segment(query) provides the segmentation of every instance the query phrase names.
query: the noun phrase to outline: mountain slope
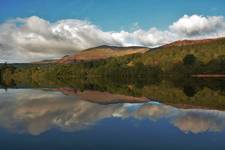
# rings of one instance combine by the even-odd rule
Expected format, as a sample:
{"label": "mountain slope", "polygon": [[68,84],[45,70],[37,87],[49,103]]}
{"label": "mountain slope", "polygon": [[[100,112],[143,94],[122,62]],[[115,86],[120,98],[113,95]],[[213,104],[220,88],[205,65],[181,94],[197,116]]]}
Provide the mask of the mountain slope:
{"label": "mountain slope", "polygon": [[156,48],[152,49],[144,54],[140,57],[133,61],[137,62],[141,62],[146,65],[156,65],[165,70],[169,69],[175,65],[179,63],[183,62],[184,57],[188,55],[194,55],[198,62],[200,62],[206,64],[215,59],[225,56],[225,38],[219,38],[215,39],[195,40],[189,40],[179,41]]}
{"label": "mountain slope", "polygon": [[191,40],[181,40],[177,41],[161,46],[161,47],[165,48],[175,46],[179,46],[177,47],[182,46],[195,45],[202,44],[206,44],[220,40],[225,40],[225,37],[220,38],[208,39]]}
{"label": "mountain slope", "polygon": [[95,60],[106,59],[112,57],[116,57],[128,55],[138,53],[143,53],[149,50],[149,48],[143,47],[122,47],[108,46],[105,45],[93,48],[92,48],[85,50],[82,51],[73,55],[65,56],[57,61],[55,62],[62,64],[66,64],[75,62],[86,61]]}
{"label": "mountain slope", "polygon": [[63,58],[56,60],[52,60],[37,62],[35,63],[49,63],[68,64],[78,62],[96,60],[100,60],[109,58],[129,55],[137,53],[141,53],[140,57],[133,59],[132,62],[141,62],[146,65],[158,65],[164,69],[169,68],[174,64],[180,63],[186,55],[191,54],[197,57],[198,60],[204,63],[207,63],[213,59],[215,59],[220,56],[225,55],[225,37],[220,38],[211,39],[191,40],[185,40],[177,41],[155,48],[150,49],[146,47],[123,47],[109,46],[105,45],[84,50],[75,54],[71,55],[64,56]]}

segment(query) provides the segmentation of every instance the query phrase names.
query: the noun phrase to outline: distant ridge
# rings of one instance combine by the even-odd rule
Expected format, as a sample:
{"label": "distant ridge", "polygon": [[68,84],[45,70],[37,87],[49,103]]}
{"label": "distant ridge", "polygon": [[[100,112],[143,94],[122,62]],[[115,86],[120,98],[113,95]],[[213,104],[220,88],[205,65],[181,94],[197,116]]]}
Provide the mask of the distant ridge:
{"label": "distant ridge", "polygon": [[219,40],[225,40],[225,37],[221,37],[221,38],[204,39],[196,40],[180,40],[164,45],[160,47],[165,47],[180,46],[195,45],[198,44],[204,44]]}
{"label": "distant ridge", "polygon": [[51,59],[53,60],[44,60],[36,62],[33,62],[33,64],[48,64],[55,63],[59,60],[55,59]]}
{"label": "distant ridge", "polygon": [[130,47],[120,47],[103,45],[96,47],[87,49],[73,55],[65,56],[57,61],[55,62],[57,63],[64,64],[76,62],[83,61],[97,60],[110,58],[111,57],[116,57],[128,55],[138,53],[143,53],[149,50],[149,48],[143,47],[134,46]]}

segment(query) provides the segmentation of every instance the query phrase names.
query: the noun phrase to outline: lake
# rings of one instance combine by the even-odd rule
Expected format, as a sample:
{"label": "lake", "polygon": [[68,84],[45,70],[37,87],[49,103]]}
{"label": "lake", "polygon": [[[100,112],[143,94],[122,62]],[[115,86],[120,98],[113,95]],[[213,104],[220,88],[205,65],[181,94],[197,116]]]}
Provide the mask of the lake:
{"label": "lake", "polygon": [[[214,93],[214,97],[219,97],[220,101],[211,102],[203,95],[206,103],[196,102],[190,104],[185,101],[180,101],[179,104],[171,101],[163,101],[159,99],[154,95],[155,99],[144,96],[134,96],[127,94],[121,94],[121,92],[114,92],[87,89],[83,90],[73,88],[63,87],[61,88],[12,88],[0,90],[0,141],[1,149],[8,150],[15,149],[19,150],[30,149],[46,149],[51,150],[64,149],[68,150],[77,149],[87,150],[112,149],[156,149],[160,150],[169,149],[202,149],[206,150],[221,149],[225,149],[225,116],[224,105],[220,104],[222,95],[218,96],[218,93]],[[201,91],[196,94],[200,100]],[[169,93],[173,94],[169,88],[168,89]],[[218,102],[221,107],[216,107]],[[175,94],[171,96],[177,98]]]}

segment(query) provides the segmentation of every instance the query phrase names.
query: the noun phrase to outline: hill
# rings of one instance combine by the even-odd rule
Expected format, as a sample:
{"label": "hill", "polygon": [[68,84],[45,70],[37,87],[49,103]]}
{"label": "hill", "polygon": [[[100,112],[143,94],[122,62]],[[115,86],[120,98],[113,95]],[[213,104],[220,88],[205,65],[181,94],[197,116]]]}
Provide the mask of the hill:
{"label": "hill", "polygon": [[161,46],[165,48],[167,47],[176,46],[184,46],[191,45],[202,44],[206,44],[212,42],[214,42],[218,40],[225,40],[225,37],[223,37],[221,38],[207,39],[193,40],[179,40],[168,44]]}
{"label": "hill", "polygon": [[192,40],[183,40],[177,41],[155,48],[150,49],[146,47],[135,47],[137,46],[129,47],[123,47],[109,46],[105,45],[84,50],[75,54],[71,55],[67,55],[60,59],[56,60],[47,60],[39,62],[34,63],[40,64],[51,63],[66,64],[70,64],[76,62],[103,60],[110,58],[114,58],[119,57],[123,59],[121,56],[129,57],[129,55],[136,54],[140,54],[140,57],[137,57],[131,61],[130,65],[134,62],[140,62],[146,65],[158,65],[164,69],[171,68],[175,64],[182,62],[184,57],[189,54],[193,54],[200,62],[207,63],[216,58],[220,56],[225,55],[225,37],[221,38],[210,39]]}
{"label": "hill", "polygon": [[119,47],[103,45],[103,46],[96,47],[85,50],[82,51],[73,55],[64,56],[61,60],[60,58],[59,60],[55,62],[61,64],[66,64],[76,62],[87,61],[96,60],[107,59],[107,58],[123,56],[138,53],[143,53],[149,50],[149,48],[143,47]]}
{"label": "hill", "polygon": [[178,64],[183,62],[184,57],[188,55],[193,55],[196,59],[197,61],[202,63],[205,64],[209,63],[214,60],[225,56],[225,38],[219,38],[215,39],[194,40],[188,40],[178,41],[156,48],[152,49],[140,57],[133,61],[137,62],[141,62],[146,65],[156,65],[165,70],[171,69],[174,65]]}

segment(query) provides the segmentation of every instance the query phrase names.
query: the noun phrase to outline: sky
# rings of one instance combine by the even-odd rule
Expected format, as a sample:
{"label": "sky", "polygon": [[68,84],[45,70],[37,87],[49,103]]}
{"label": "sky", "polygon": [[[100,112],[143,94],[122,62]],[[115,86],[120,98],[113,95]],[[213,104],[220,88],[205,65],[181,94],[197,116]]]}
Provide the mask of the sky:
{"label": "sky", "polygon": [[65,55],[74,53],[84,49],[101,45],[128,46],[134,45],[150,47],[154,47],[178,40],[189,39],[210,38],[221,37],[225,35],[225,23],[224,19],[225,13],[225,0],[170,0],[166,1],[158,0],[47,0],[0,0],[0,62],[8,61],[9,62],[27,62],[45,59],[50,59],[59,58]]}

